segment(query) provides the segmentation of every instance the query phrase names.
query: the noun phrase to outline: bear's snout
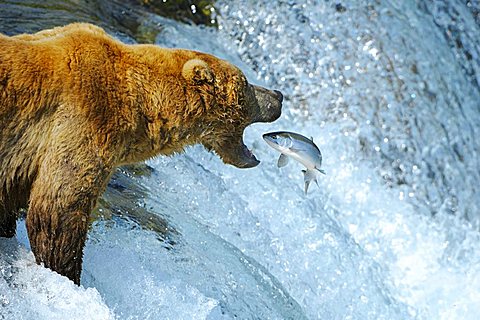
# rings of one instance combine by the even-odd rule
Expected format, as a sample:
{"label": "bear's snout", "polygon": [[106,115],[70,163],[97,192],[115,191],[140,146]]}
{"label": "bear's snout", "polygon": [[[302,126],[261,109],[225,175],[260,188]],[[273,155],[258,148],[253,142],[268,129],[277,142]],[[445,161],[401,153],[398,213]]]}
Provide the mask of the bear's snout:
{"label": "bear's snout", "polygon": [[281,104],[283,101],[283,95],[280,91],[276,90],[272,90],[277,94],[277,98],[280,102]]}
{"label": "bear's snout", "polygon": [[269,90],[265,88],[258,86],[253,86],[255,92],[255,96],[257,100],[259,108],[258,114],[254,117],[253,122],[272,122],[276,120],[280,117],[281,113],[282,103],[283,99],[283,95],[280,91],[276,90]]}

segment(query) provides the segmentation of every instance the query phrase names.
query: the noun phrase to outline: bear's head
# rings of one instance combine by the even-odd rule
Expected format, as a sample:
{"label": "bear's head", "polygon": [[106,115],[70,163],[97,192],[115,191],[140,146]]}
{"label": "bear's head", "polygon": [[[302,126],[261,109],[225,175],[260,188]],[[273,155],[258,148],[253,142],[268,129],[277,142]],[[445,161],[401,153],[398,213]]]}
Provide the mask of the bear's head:
{"label": "bear's head", "polygon": [[194,96],[191,100],[196,102],[188,107],[202,113],[200,127],[202,133],[199,140],[208,150],[212,150],[220,156],[224,162],[240,168],[252,168],[260,163],[243,142],[243,131],[249,125],[256,122],[272,122],[280,117],[283,97],[280,91],[274,90],[273,91],[248,83],[246,77],[238,68],[227,62],[211,56],[205,55],[200,58],[195,58],[187,61],[183,66],[182,75],[187,81],[192,90]]}

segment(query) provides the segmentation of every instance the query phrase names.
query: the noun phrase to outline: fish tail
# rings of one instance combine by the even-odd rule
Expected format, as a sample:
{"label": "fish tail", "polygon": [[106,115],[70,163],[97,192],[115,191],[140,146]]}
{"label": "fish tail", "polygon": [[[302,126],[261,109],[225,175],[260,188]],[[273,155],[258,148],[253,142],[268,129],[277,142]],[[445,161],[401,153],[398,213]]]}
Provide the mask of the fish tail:
{"label": "fish tail", "polygon": [[302,171],[304,175],[305,190],[304,188],[305,194],[307,194],[308,188],[312,180],[313,181],[317,184],[318,187],[317,175],[316,171],[306,169],[308,170],[302,170]]}

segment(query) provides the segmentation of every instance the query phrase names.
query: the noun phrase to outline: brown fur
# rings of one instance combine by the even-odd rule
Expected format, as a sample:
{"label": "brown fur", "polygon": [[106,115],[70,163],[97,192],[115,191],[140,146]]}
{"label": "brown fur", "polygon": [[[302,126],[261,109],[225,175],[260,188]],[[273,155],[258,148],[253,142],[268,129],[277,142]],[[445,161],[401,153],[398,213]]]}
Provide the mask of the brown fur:
{"label": "brown fur", "polygon": [[242,133],[246,126],[255,121],[273,121],[280,115],[281,94],[249,85],[241,71],[227,62],[206,54],[185,50],[167,49],[151,45],[126,45],[110,37],[100,28],[87,24],[72,24],[33,34],[8,37],[0,34],[0,236],[12,237],[15,232],[16,216],[20,208],[28,207],[26,223],[30,242],[37,261],[79,283],[83,248],[87,233],[89,216],[115,167],[144,160],[157,155],[179,152],[187,145],[201,143],[221,156],[224,161],[239,167],[251,167],[256,163],[243,153]]}

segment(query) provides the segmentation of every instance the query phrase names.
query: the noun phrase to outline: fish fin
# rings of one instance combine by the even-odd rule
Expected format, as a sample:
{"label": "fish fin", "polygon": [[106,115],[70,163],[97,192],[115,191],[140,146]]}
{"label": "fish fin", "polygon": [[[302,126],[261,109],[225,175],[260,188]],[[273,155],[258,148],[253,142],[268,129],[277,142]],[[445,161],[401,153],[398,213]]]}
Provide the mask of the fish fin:
{"label": "fish fin", "polygon": [[302,171],[304,175],[304,191],[306,195],[308,190],[308,189],[310,182],[311,181],[307,179],[307,170],[302,170]]}
{"label": "fish fin", "polygon": [[315,168],[316,170],[325,175],[326,175],[325,171],[323,169]]}
{"label": "fish fin", "polygon": [[303,174],[304,174],[305,190],[305,194],[307,194],[308,188],[310,184],[311,181],[315,181],[318,187],[317,175],[315,171],[314,170],[310,170],[306,169],[308,170],[302,170]]}
{"label": "fish fin", "polygon": [[314,142],[313,137],[312,135],[310,138],[310,139],[312,142],[313,143]]}
{"label": "fish fin", "polygon": [[287,157],[284,153],[280,154],[280,156],[278,160],[277,165],[279,168],[284,167],[286,165],[287,165],[289,158],[288,160],[288,155]]}

